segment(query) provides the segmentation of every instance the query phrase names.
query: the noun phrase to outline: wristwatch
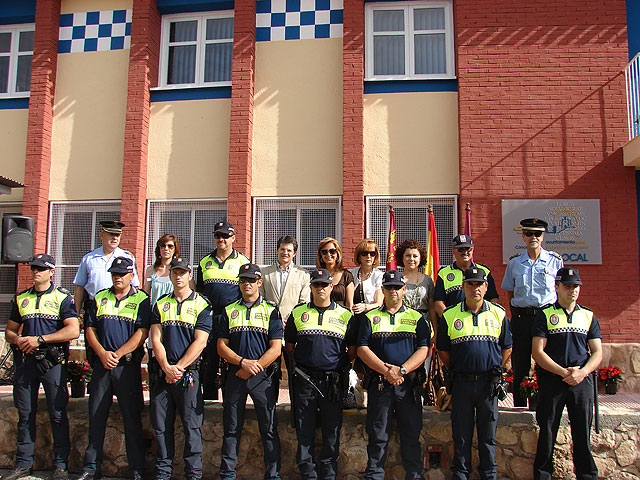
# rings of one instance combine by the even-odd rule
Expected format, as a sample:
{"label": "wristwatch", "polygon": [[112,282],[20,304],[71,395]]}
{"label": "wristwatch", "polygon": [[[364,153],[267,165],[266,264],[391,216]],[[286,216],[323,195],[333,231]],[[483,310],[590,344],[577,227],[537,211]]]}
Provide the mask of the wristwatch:
{"label": "wristwatch", "polygon": [[405,367],[403,366],[400,367],[400,372],[402,375],[406,375],[408,373]]}
{"label": "wristwatch", "polygon": [[44,339],[40,334],[38,337],[37,335],[37,339],[38,345],[42,345],[46,343]]}

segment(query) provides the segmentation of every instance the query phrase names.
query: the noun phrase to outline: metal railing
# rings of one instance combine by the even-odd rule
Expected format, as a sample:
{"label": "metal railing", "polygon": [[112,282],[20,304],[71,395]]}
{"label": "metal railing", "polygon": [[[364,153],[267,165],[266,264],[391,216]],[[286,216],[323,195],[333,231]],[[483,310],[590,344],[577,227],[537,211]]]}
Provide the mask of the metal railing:
{"label": "metal railing", "polygon": [[626,83],[627,106],[629,135],[629,141],[640,134],[640,52],[627,64],[624,70]]}

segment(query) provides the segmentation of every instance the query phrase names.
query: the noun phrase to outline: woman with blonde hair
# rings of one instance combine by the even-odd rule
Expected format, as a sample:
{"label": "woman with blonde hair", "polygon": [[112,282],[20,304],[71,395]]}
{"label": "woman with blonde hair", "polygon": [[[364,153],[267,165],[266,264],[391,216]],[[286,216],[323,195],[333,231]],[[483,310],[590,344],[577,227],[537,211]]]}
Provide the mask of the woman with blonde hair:
{"label": "woman with blonde hair", "polygon": [[374,240],[367,238],[361,241],[355,248],[354,257],[355,264],[359,266],[350,270],[354,278],[354,298],[353,313],[358,314],[365,312],[377,307],[381,306],[383,302],[382,283],[383,272],[377,269],[380,263],[380,255],[379,248]]}
{"label": "woman with blonde hair", "polygon": [[180,257],[180,245],[178,239],[175,235],[166,234],[157,239],[155,250],[155,260],[153,265],[148,266],[145,272],[145,280],[143,289],[150,295],[151,306],[153,307],[160,296],[173,292],[173,285],[169,276],[169,266],[173,257]]}
{"label": "woman with blonde hair", "polygon": [[321,240],[317,248],[316,268],[326,268],[333,278],[333,287],[331,293],[331,299],[337,303],[349,309],[353,307],[353,297],[355,288],[352,274],[348,270],[344,269],[342,259],[342,250],[338,241],[331,237],[327,237]]}

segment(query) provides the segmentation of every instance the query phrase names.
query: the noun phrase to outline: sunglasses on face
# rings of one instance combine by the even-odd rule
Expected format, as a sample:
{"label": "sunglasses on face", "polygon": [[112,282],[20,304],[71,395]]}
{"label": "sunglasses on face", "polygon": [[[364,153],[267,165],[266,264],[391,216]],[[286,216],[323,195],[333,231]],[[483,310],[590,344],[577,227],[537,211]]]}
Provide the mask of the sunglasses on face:
{"label": "sunglasses on face", "polygon": [[366,257],[368,256],[375,257],[377,256],[377,252],[373,251],[361,251],[360,254],[361,257]]}
{"label": "sunglasses on face", "polygon": [[315,283],[310,285],[312,286],[311,287],[319,289],[327,288],[330,284],[326,283]]}
{"label": "sunglasses on face", "polygon": [[334,255],[337,253],[337,249],[333,248],[329,249],[321,249],[320,251],[322,255],[326,255],[329,254]]}
{"label": "sunglasses on face", "polygon": [[472,248],[470,247],[464,247],[462,248],[457,248],[458,252],[462,253],[466,253],[470,251],[471,251]]}
{"label": "sunglasses on face", "polygon": [[523,233],[526,237],[530,237],[534,236],[539,238],[540,237],[544,234],[543,233],[542,231],[524,231]]}
{"label": "sunglasses on face", "polygon": [[231,235],[229,234],[219,233],[215,233],[214,236],[215,239],[227,239],[231,237]]}
{"label": "sunglasses on face", "polygon": [[239,278],[239,283],[248,283],[252,284],[256,283],[258,279],[256,278],[241,278],[240,280]]}
{"label": "sunglasses on face", "polygon": [[162,248],[175,249],[175,245],[173,244],[162,244],[158,247]]}
{"label": "sunglasses on face", "polygon": [[36,271],[43,272],[49,270],[49,268],[48,267],[38,266],[32,266],[30,267],[31,271]]}
{"label": "sunglasses on face", "polygon": [[112,276],[117,277],[123,277],[127,275],[128,275],[128,273],[116,272],[111,272]]}
{"label": "sunglasses on face", "polygon": [[398,285],[386,285],[388,286],[383,286],[383,288],[390,291],[393,290],[399,290],[403,288],[402,286]]}

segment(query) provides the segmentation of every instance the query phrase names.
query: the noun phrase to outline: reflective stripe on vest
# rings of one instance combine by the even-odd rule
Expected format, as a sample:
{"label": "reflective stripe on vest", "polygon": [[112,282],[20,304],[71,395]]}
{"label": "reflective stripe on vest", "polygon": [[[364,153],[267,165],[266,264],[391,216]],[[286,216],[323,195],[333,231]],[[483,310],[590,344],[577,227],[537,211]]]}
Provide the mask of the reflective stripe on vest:
{"label": "reflective stripe on vest", "polygon": [[543,310],[547,321],[547,329],[549,334],[572,333],[587,335],[590,329],[593,318],[593,312],[587,308],[581,307],[574,310],[569,317],[562,308],[557,308],[551,306]]}
{"label": "reflective stripe on vest", "polygon": [[477,321],[474,323],[474,314],[469,311],[463,311],[462,308],[464,301],[444,311],[443,317],[446,322],[448,331],[448,335],[451,340],[451,344],[456,344],[471,341],[481,341],[498,343],[501,334],[503,322],[506,314],[505,310],[501,307],[495,304],[485,301],[484,306],[488,305],[488,310],[481,311],[475,316]]}
{"label": "reflective stripe on vest", "polygon": [[295,307],[292,311],[295,325],[299,335],[310,335],[319,334],[331,336],[343,339],[346,334],[348,324],[352,314],[349,310],[335,303],[335,308],[324,310],[321,321],[319,311],[307,304],[303,304]]}

